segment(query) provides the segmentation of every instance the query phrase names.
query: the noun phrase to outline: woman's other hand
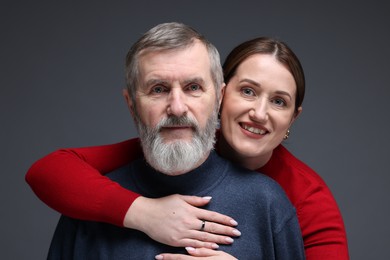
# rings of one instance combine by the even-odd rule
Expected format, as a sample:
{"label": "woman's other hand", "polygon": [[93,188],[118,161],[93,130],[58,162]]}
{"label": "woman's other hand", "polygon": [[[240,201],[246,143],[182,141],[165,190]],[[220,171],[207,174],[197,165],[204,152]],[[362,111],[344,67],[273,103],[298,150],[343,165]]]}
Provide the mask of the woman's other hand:
{"label": "woman's other hand", "polygon": [[187,252],[191,255],[175,254],[161,254],[156,256],[155,259],[160,260],[192,260],[196,259],[213,260],[236,260],[238,259],[222,251],[219,251],[206,248],[198,248],[186,247]]}

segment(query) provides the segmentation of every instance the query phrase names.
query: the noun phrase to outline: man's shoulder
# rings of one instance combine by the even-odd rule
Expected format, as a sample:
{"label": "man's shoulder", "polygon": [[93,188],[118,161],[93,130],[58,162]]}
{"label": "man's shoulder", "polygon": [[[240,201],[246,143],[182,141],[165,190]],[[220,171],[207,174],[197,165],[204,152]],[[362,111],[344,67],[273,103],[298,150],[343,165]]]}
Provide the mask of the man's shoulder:
{"label": "man's shoulder", "polygon": [[233,188],[241,189],[254,198],[259,198],[265,202],[272,203],[276,201],[279,202],[285,203],[289,206],[290,202],[285,192],[281,186],[274,180],[268,176],[258,172],[247,169],[233,163],[229,162],[228,175],[230,177],[230,181]]}
{"label": "man's shoulder", "polygon": [[241,166],[237,164],[227,161],[227,168],[230,174],[236,178],[240,179],[241,181],[250,182],[254,182],[253,185],[269,185],[273,187],[273,186],[280,187],[280,185],[274,180],[270,177],[260,172],[248,169]]}
{"label": "man's shoulder", "polygon": [[131,175],[130,173],[131,169],[131,165],[132,163],[125,165],[110,172],[105,175],[107,177],[113,181],[120,183],[120,184],[129,182],[131,179]]}

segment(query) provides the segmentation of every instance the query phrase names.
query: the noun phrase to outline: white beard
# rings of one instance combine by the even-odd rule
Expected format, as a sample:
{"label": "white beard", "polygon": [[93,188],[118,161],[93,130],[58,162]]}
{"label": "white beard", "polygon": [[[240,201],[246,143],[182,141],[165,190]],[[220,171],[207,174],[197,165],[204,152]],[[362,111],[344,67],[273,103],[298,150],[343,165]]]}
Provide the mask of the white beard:
{"label": "white beard", "polygon": [[[215,143],[215,132],[218,122],[217,113],[215,110],[208,120],[205,129],[200,129],[196,120],[186,116],[178,117],[172,116],[162,119],[155,128],[150,128],[143,124],[139,118],[136,118],[136,122],[144,154],[147,162],[155,169],[168,175],[176,175],[185,173],[197,167],[213,148]],[[160,128],[168,126],[181,126],[179,125],[191,126],[194,130],[194,135],[191,141],[178,140],[167,143],[166,144],[160,134]]]}

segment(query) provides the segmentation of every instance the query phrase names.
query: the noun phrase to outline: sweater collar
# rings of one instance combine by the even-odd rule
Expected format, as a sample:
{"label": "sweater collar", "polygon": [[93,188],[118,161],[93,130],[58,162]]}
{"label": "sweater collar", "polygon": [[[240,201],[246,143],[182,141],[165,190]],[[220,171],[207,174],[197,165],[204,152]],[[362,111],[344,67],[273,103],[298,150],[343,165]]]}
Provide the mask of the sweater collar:
{"label": "sweater collar", "polygon": [[218,156],[215,151],[211,151],[210,155],[202,165],[195,169],[187,173],[176,176],[170,176],[155,170],[146,162],[144,158],[136,161],[130,166],[133,173],[133,180],[140,189],[151,197],[159,197],[177,193],[180,194],[184,194],[204,196],[218,183],[223,179],[226,173],[227,161]]}

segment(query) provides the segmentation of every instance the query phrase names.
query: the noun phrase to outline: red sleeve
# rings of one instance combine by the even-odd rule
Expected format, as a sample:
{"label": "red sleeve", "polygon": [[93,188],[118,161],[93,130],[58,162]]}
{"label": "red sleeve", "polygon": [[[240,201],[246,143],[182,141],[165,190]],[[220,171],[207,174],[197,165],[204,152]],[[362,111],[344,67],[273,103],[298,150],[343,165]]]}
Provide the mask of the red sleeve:
{"label": "red sleeve", "polygon": [[133,139],[116,144],[83,148],[67,149],[58,150],[44,157],[33,164],[26,174],[26,180],[32,189],[42,201],[55,210],[65,215],[75,218],[94,221],[105,222],[120,226],[123,226],[123,220],[128,209],[132,203],[139,195],[124,188],[101,174],[106,173],[120,167],[141,156],[142,152],[138,139]]}

